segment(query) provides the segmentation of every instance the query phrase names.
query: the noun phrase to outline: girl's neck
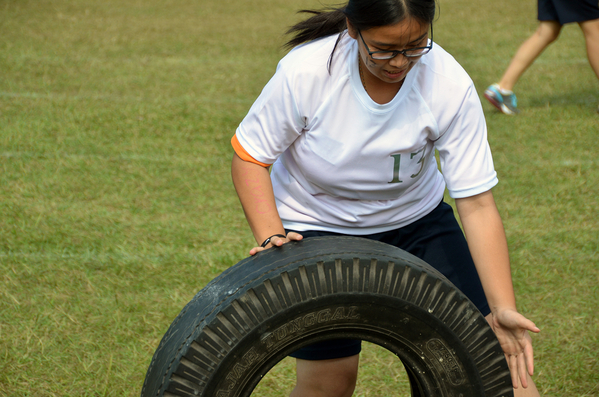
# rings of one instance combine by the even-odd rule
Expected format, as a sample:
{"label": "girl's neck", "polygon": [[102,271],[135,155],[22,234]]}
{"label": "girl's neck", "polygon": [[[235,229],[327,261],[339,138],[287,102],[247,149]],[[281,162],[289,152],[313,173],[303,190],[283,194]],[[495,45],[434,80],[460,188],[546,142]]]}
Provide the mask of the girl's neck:
{"label": "girl's neck", "polygon": [[385,82],[372,75],[365,66],[360,58],[358,58],[359,66],[360,79],[364,88],[373,101],[379,104],[386,104],[393,100],[399,91],[403,84],[403,80],[397,83],[393,84]]}

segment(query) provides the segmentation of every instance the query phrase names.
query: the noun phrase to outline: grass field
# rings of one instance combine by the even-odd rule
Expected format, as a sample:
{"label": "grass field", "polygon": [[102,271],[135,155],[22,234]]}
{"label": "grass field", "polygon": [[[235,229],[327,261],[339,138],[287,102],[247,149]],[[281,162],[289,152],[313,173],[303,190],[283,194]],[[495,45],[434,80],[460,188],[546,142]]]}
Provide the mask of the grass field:
{"label": "grass field", "polygon": [[[204,0],[200,1],[112,0],[0,0],[0,396],[137,396],[153,353],[173,318],[198,290],[222,271],[245,257],[253,242],[230,180],[230,138],[284,53],[282,31],[297,19],[295,9],[320,6],[316,0]],[[567,25],[560,39],[541,56],[516,87],[522,112],[518,117],[503,116],[484,103],[495,162],[501,181],[494,191],[507,230],[520,309],[536,322],[543,332],[535,336],[537,385],[544,396],[599,397],[599,170],[599,114],[599,84],[587,62],[582,34],[576,25]],[[441,0],[434,40],[451,52],[472,76],[480,93],[500,76],[517,47],[537,26],[534,0],[494,2],[463,0]],[[380,347],[367,346],[357,396],[405,396],[405,379],[395,360]],[[267,397],[284,396],[293,383],[292,362],[286,359],[269,374],[254,394]]]}

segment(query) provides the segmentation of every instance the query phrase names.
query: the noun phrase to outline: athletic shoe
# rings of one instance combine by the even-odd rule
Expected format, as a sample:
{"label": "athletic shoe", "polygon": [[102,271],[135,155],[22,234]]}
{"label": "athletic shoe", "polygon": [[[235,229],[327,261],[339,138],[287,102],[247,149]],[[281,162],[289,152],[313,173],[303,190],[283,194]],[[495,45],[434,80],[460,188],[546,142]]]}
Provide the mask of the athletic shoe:
{"label": "athletic shoe", "polygon": [[506,90],[502,90],[497,84],[493,84],[486,89],[484,93],[485,98],[494,106],[504,114],[513,115],[519,113],[519,111],[517,108],[517,100],[515,94],[511,91]]}

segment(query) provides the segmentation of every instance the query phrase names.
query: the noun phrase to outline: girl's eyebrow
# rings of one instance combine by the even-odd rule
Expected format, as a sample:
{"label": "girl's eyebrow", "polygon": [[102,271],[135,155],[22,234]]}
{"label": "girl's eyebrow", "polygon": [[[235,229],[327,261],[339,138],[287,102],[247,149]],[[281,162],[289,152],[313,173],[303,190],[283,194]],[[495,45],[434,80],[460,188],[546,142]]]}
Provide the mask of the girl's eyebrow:
{"label": "girl's eyebrow", "polygon": [[[390,44],[373,41],[372,40],[372,45],[378,47],[392,47],[397,45],[395,44]],[[409,44],[411,44],[416,43],[420,41],[428,34],[428,29],[424,34],[408,43]]]}

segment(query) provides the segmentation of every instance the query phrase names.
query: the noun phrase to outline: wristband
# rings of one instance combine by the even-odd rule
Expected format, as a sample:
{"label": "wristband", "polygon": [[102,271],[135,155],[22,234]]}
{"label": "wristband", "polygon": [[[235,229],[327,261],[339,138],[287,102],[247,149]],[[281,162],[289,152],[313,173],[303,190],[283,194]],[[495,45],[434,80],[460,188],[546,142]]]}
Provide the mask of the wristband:
{"label": "wristband", "polygon": [[273,237],[277,237],[286,238],[286,236],[281,234],[274,234],[266,239],[265,241],[259,246],[263,248],[267,246],[265,245],[268,245]]}

